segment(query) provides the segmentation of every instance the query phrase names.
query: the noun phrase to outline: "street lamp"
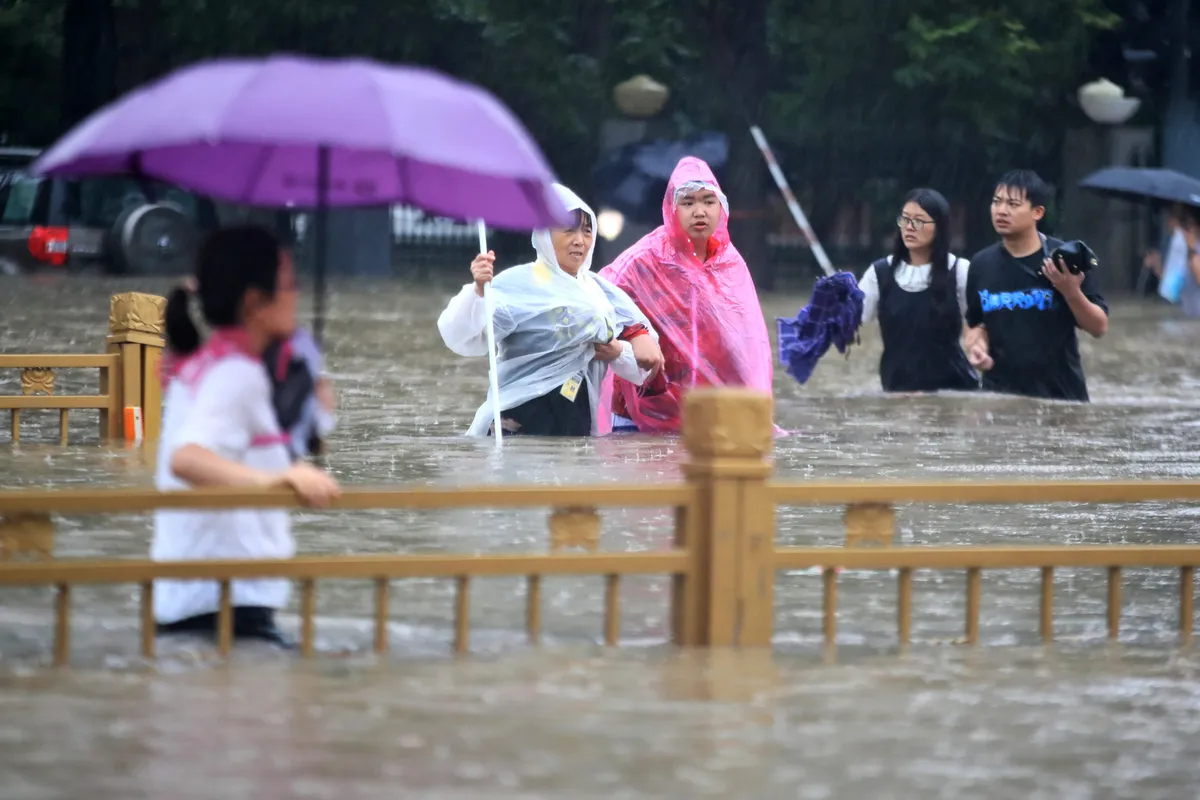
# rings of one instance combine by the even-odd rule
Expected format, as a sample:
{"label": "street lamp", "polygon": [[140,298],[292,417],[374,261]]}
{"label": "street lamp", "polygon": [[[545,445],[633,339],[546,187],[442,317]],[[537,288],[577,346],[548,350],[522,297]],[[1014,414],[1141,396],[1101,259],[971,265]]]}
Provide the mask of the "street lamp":
{"label": "street lamp", "polygon": [[1121,125],[1128,121],[1139,109],[1142,100],[1132,97],[1126,97],[1122,88],[1106,79],[1101,79],[1084,85],[1078,89],[1077,96],[1080,105],[1089,119],[1096,123],[1108,125]]}
{"label": "street lamp", "polygon": [[599,213],[597,219],[598,234],[607,241],[612,241],[619,237],[623,229],[625,220],[623,214],[619,211],[612,209],[602,209]]}

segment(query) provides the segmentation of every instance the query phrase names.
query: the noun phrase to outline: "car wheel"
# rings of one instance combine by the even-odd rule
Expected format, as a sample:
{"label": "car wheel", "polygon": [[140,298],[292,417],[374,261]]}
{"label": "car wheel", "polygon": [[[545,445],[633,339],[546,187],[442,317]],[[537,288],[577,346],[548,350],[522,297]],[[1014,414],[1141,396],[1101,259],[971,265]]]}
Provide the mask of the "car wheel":
{"label": "car wheel", "polygon": [[170,206],[159,204],[148,204],[128,209],[121,214],[114,226],[111,239],[111,254],[116,271],[127,274],[146,275],[183,275],[192,271],[199,238],[197,227],[180,211]]}

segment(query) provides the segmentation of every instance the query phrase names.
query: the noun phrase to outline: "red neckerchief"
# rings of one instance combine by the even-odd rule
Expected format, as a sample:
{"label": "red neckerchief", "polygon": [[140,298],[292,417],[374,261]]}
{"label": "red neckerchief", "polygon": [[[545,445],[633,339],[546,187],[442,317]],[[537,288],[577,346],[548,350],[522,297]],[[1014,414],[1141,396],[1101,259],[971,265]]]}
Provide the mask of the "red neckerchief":
{"label": "red neckerchief", "polygon": [[201,347],[195,352],[182,358],[169,350],[165,352],[160,367],[161,380],[164,390],[174,378],[181,378],[189,384],[194,384],[207,369],[217,362],[232,355],[240,355],[254,360],[258,360],[250,347],[248,334],[239,326],[228,326],[215,329]]}

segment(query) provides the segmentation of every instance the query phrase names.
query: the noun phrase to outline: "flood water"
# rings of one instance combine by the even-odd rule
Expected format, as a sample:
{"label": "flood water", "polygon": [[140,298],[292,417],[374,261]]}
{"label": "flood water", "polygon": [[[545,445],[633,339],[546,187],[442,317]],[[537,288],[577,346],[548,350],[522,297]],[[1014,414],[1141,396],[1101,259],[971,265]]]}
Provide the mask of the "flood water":
{"label": "flood water", "polygon": [[[621,649],[602,648],[603,581],[547,578],[543,583],[543,648],[525,646],[523,582],[502,579],[472,582],[470,659],[450,656],[454,585],[443,580],[399,581],[392,588],[392,655],[383,662],[368,655],[373,597],[366,583],[318,583],[317,662],[246,646],[225,666],[205,644],[161,641],[157,666],[137,659],[137,590],[132,585],[74,590],[72,671],[48,670],[52,600],[50,589],[0,589],[0,794],[2,798],[279,797],[878,797],[1183,798],[1200,786],[1200,697],[1195,653],[1176,648],[1178,573],[1159,570],[1126,570],[1120,644],[1105,643],[1105,572],[1082,569],[1057,571],[1055,647],[1038,645],[1038,571],[984,573],[980,648],[962,648],[965,576],[931,571],[914,574],[913,648],[899,655],[895,646],[895,576],[852,571],[839,576],[838,650],[822,650],[820,576],[779,574],[774,653],[679,653],[668,647],[667,580],[625,578],[621,595]],[[848,358],[828,355],[806,387],[776,373],[776,422],[794,434],[776,441],[776,472],[781,479],[1193,479],[1200,473],[1200,327],[1153,303],[1116,303],[1108,337],[1082,343],[1093,404],[1075,405],[986,396],[884,397],[878,389],[878,334],[871,330]],[[387,283],[337,285],[327,330],[330,367],[342,409],[328,465],[345,485],[646,482],[678,480],[684,453],[677,440],[623,436],[594,441],[507,441],[502,453],[461,436],[486,391],[486,360],[459,359],[442,347],[434,322],[453,289]],[[901,507],[900,538],[908,545],[1010,543],[1198,543],[1197,510],[1192,504],[1152,503],[1131,506]],[[297,514],[295,534],[304,553],[459,553],[545,550],[547,510]],[[0,289],[0,352],[101,352],[111,293],[131,289],[163,293],[165,283],[75,277],[34,283],[9,278]],[[71,447],[58,447],[55,412],[26,412],[19,448],[0,437],[0,486],[151,486],[151,472],[143,453],[97,443],[94,411],[73,414]],[[143,556],[149,547],[149,516],[62,517],[56,538],[59,558]],[[668,548],[672,534],[668,510],[606,511],[601,548],[621,551]],[[837,546],[843,538],[840,509],[780,508],[780,543]],[[95,391],[94,370],[59,373],[59,392]],[[764,297],[768,319],[797,312],[803,297]],[[0,394],[19,393],[19,374],[0,371]]]}

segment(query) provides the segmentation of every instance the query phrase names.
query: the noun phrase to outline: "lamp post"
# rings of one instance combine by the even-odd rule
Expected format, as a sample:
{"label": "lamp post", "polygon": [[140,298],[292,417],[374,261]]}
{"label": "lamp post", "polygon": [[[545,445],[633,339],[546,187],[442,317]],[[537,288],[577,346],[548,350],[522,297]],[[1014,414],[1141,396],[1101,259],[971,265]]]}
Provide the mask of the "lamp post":
{"label": "lamp post", "polygon": [[1070,132],[1065,153],[1064,175],[1066,186],[1062,224],[1072,235],[1089,241],[1094,251],[1101,255],[1101,281],[1108,286],[1134,287],[1121,265],[1137,261],[1142,253],[1146,210],[1087,194],[1078,188],[1078,181],[1095,170],[1106,166],[1143,164],[1153,145],[1153,133],[1148,129],[1136,129],[1125,126],[1141,107],[1140,98],[1126,96],[1123,88],[1105,78],[1078,87],[1077,98],[1081,109],[1094,126]]}
{"label": "lamp post", "polygon": [[[670,98],[670,91],[667,86],[644,74],[639,74],[615,85],[612,96],[614,104],[621,114],[621,118],[609,119],[601,127],[601,152],[608,152],[624,146],[644,141],[649,136],[650,119],[660,114]],[[606,261],[610,250],[614,252],[621,250],[622,233],[626,233],[626,239],[640,235],[642,228],[637,220],[627,220],[620,210],[600,206],[597,216],[597,232],[602,240],[597,243],[596,259]]]}
{"label": "lamp post", "polygon": [[623,114],[636,119],[644,119],[654,116],[660,112],[669,98],[670,93],[668,87],[643,74],[620,83],[614,88],[613,95],[615,104]]}
{"label": "lamp post", "polygon": [[1168,103],[1163,126],[1163,166],[1194,176],[1200,176],[1200,159],[1195,152],[1195,137],[1197,130],[1196,107],[1192,100],[1188,78],[1190,54],[1187,42],[1189,26],[1189,0],[1173,0],[1168,13],[1171,37]]}

